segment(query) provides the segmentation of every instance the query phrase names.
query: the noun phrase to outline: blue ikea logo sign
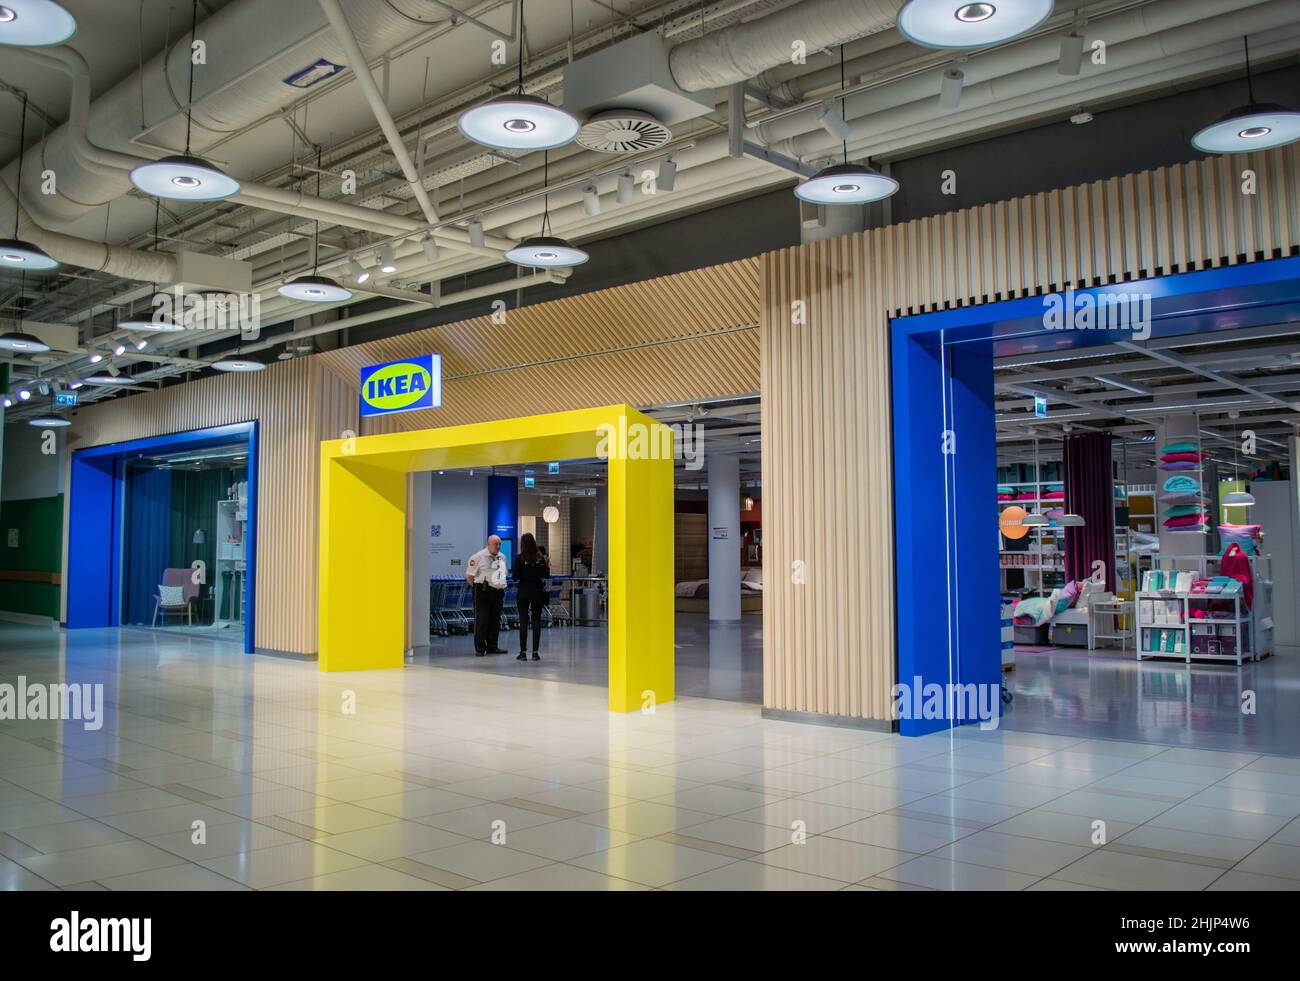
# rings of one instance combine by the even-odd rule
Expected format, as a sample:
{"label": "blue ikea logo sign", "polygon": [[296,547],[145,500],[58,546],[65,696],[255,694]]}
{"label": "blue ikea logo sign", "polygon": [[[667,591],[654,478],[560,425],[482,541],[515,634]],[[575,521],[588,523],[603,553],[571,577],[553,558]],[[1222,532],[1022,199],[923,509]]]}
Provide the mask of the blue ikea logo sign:
{"label": "blue ikea logo sign", "polygon": [[400,361],[363,368],[361,374],[360,414],[363,418],[424,409],[441,407],[441,355],[429,354]]}

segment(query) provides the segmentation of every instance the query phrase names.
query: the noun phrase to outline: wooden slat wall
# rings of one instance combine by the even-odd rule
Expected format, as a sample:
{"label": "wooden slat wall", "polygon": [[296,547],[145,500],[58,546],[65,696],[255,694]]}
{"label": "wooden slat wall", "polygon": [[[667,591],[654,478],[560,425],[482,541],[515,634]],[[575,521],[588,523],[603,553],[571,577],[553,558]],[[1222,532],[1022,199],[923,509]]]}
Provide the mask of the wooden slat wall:
{"label": "wooden slat wall", "polygon": [[482,317],[325,353],[319,356],[340,378],[357,379],[362,367],[433,351],[443,355],[443,404],[441,409],[395,415],[366,424],[365,433],[400,431],[498,419],[622,402],[643,405],[759,391],[759,321],[758,257],[507,311],[504,325]]}
{"label": "wooden slat wall", "polygon": [[[761,256],[761,369],[765,538],[764,643],[764,704],[768,708],[886,720],[895,671],[894,578],[888,326],[892,316],[1290,255],[1300,246],[1300,151],[1294,146],[1264,154],[1199,161],[973,208]],[[1241,194],[1242,170],[1257,173],[1258,194]],[[806,324],[791,323],[793,302],[806,303]],[[804,562],[804,584],[795,582],[794,563]],[[940,562],[942,557],[914,556],[916,562]]]}

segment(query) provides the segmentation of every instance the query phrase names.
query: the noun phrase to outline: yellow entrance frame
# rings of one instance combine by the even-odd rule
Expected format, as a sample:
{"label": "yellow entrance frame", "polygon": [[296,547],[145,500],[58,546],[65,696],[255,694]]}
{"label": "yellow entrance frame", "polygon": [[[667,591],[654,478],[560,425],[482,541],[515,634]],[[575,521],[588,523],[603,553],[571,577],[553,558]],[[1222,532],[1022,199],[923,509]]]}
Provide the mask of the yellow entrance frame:
{"label": "yellow entrance frame", "polygon": [[649,702],[664,703],[674,698],[673,472],[672,429],[624,404],[499,421],[326,441],[321,446],[319,596],[319,670],[330,672],[398,668],[404,664],[406,572],[406,474],[413,472],[601,457],[608,462],[608,530],[609,710],[632,712]]}

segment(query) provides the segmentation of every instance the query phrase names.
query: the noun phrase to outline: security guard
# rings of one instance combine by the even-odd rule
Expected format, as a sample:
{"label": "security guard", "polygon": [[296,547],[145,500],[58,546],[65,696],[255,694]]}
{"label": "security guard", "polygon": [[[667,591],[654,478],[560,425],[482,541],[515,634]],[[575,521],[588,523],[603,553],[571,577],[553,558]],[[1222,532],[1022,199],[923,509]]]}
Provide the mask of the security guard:
{"label": "security guard", "polygon": [[474,635],[476,656],[507,653],[498,644],[499,626],[508,573],[505,556],[500,553],[501,538],[493,534],[488,538],[486,547],[472,555],[468,561],[466,579],[473,586],[475,621]]}

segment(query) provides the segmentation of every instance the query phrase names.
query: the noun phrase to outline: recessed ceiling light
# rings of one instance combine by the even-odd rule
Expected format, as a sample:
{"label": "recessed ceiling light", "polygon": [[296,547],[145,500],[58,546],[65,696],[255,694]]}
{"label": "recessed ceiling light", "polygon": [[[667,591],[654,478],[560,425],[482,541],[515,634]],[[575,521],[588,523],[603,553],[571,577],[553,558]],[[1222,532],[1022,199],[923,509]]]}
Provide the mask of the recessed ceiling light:
{"label": "recessed ceiling light", "polygon": [[23,46],[42,46],[60,44],[66,41],[75,33],[77,26],[74,16],[53,0],[5,0],[0,5],[0,43]]}
{"label": "recessed ceiling light", "polygon": [[1300,140],[1300,112],[1273,103],[1252,103],[1233,110],[1217,122],[1204,127],[1193,136],[1192,141],[1195,148],[1203,152],[1217,154],[1238,153],[1277,148]]}
{"label": "recessed ceiling light", "polygon": [[0,269],[13,269],[17,271],[26,271],[47,270],[56,268],[61,264],[34,244],[16,239],[0,239]]}
{"label": "recessed ceiling light", "polygon": [[578,120],[568,112],[540,98],[524,94],[514,94],[498,97],[467,110],[459,117],[458,128],[467,139],[490,148],[527,151],[553,149],[570,143],[577,137],[580,127]]}
{"label": "recessed ceiling light", "polygon": [[241,188],[239,182],[205,160],[189,155],[173,155],[135,167],[130,173],[130,178],[137,188],[150,195],[163,199],[200,201],[222,199],[237,194]]}
{"label": "recessed ceiling light", "polygon": [[287,298],[311,302],[344,302],[353,296],[352,292],[328,277],[314,276],[299,277],[279,287],[278,292]]}
{"label": "recessed ceiling light", "polygon": [[562,238],[549,236],[537,236],[526,239],[505,253],[505,259],[518,265],[541,268],[560,268],[578,266],[588,261],[589,255],[583,250],[572,245]]}
{"label": "recessed ceiling light", "polygon": [[1026,33],[1042,23],[1052,12],[1053,0],[998,0],[994,2],[962,2],[958,0],[909,0],[896,18],[898,29],[908,40],[926,47],[963,49],[976,48],[1002,42]]}
{"label": "recessed ceiling light", "polygon": [[265,370],[266,365],[258,359],[242,356],[231,356],[214,361],[211,366],[216,370],[229,373],[238,373],[255,372]]}
{"label": "recessed ceiling light", "polygon": [[50,350],[50,346],[34,335],[18,331],[11,331],[0,335],[0,350],[5,350],[24,353],[42,353]]}
{"label": "recessed ceiling light", "polygon": [[896,180],[864,165],[848,163],[827,167],[794,188],[796,196],[811,203],[829,205],[863,204],[886,199],[900,188]]}

